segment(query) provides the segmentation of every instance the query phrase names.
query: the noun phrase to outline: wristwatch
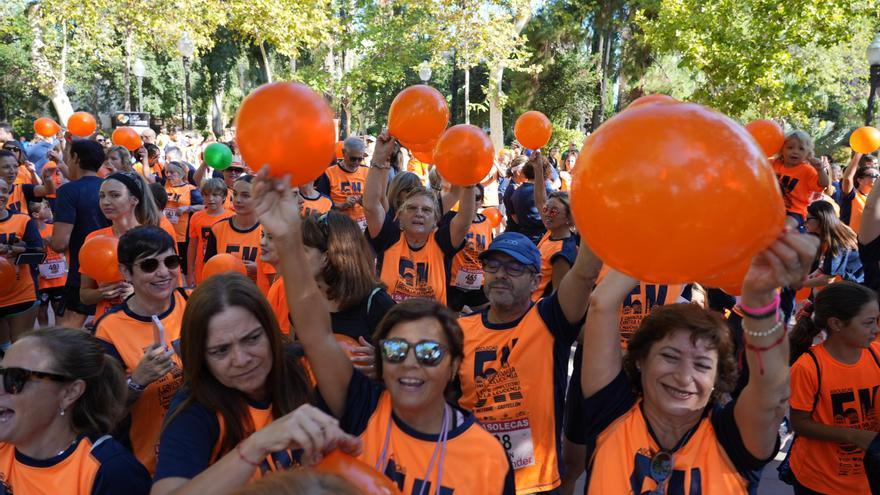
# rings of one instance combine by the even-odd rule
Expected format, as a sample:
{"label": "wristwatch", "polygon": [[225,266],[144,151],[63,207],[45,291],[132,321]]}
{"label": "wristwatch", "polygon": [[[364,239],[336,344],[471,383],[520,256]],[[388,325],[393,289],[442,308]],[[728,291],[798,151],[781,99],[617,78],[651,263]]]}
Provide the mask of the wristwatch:
{"label": "wristwatch", "polygon": [[135,392],[142,392],[144,391],[146,387],[138,384],[134,382],[131,376],[128,376],[127,381],[127,385],[129,389]]}

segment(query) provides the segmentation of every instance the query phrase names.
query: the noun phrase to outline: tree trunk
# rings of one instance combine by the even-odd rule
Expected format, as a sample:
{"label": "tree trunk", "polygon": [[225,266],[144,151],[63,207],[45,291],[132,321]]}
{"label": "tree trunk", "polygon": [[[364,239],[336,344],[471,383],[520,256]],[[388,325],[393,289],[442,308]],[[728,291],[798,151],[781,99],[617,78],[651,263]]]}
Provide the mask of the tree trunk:
{"label": "tree trunk", "polygon": [[65,124],[73,113],[73,109],[64,87],[66,76],[66,64],[68,52],[67,33],[67,23],[62,24],[62,34],[63,42],[61,55],[60,68],[55,68],[43,51],[45,47],[42,35],[42,28],[39,21],[41,3],[33,3],[29,9],[28,18],[29,27],[33,36],[33,40],[31,44],[30,57],[32,67],[40,83],[39,86],[40,92],[50,99],[53,105],[60,123]]}
{"label": "tree trunk", "polygon": [[606,76],[605,69],[605,55],[606,51],[605,46],[607,41],[605,37],[605,31],[603,26],[597,26],[597,30],[594,36],[593,45],[594,49],[593,52],[597,58],[597,65],[596,70],[598,77],[595,87],[597,102],[593,109],[591,121],[591,130],[595,131],[602,122],[602,117],[604,113],[605,101]]}
{"label": "tree trunk", "polygon": [[454,125],[460,122],[458,113],[459,109],[460,101],[457,71],[458,66],[457,63],[457,52],[453,51],[452,58],[452,69],[450,75],[451,109],[451,121]]}
{"label": "tree trunk", "polygon": [[470,93],[470,68],[466,66],[464,68],[464,124],[470,124],[469,113],[469,107],[470,101],[469,97]]}
{"label": "tree trunk", "polygon": [[212,81],[212,93],[211,118],[210,120],[212,129],[217,136],[220,136],[225,126],[224,108],[223,103],[225,95],[225,89],[221,81]]}
{"label": "tree trunk", "polygon": [[265,42],[259,42],[259,47],[265,75],[267,84],[273,82],[273,78],[270,61],[268,57],[267,51],[265,46]]}
{"label": "tree trunk", "polygon": [[[502,87],[504,70],[505,68],[503,60],[499,60],[489,71],[489,84],[490,88],[489,93],[490,135],[495,151],[503,149],[504,143],[504,136],[502,104],[503,92]],[[531,17],[531,10],[527,8],[520,12],[515,22],[515,29],[517,34],[521,33],[523,29]]]}
{"label": "tree trunk", "polygon": [[133,39],[131,31],[127,29],[124,42],[124,62],[123,73],[124,95],[123,107],[125,111],[131,111],[131,58]]}

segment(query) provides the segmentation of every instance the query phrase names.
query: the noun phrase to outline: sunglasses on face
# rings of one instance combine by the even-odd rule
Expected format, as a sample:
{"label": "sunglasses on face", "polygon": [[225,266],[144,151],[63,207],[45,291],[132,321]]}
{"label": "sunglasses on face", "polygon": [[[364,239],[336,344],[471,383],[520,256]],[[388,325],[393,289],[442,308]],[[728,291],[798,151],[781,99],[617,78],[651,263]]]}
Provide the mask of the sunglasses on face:
{"label": "sunglasses on face", "polygon": [[515,261],[503,262],[496,259],[490,259],[483,260],[482,265],[484,272],[489,273],[497,273],[503,267],[508,276],[515,277],[520,277],[528,271],[531,272],[528,266]]}
{"label": "sunglasses on face", "polygon": [[664,451],[659,451],[651,458],[649,466],[649,476],[657,483],[658,487],[654,490],[650,492],[650,495],[666,495],[668,482],[673,472],[673,455]]}
{"label": "sunglasses on face", "polygon": [[2,149],[6,151],[15,152],[20,152],[21,150],[21,148],[14,146],[4,146]]}
{"label": "sunglasses on face", "polygon": [[59,374],[35,371],[15,367],[5,368],[0,367],[0,375],[2,375],[2,382],[5,393],[14,395],[22,392],[26,383],[34,379],[41,379],[59,382],[71,382],[73,378]]}
{"label": "sunglasses on face", "polygon": [[[154,272],[159,268],[160,260],[156,258],[149,258],[136,263],[142,272],[149,274]],[[177,255],[170,255],[161,261],[167,269],[171,270],[179,268],[181,263],[181,258]]]}
{"label": "sunglasses on face", "polygon": [[443,359],[447,351],[447,347],[435,341],[429,340],[423,340],[413,344],[401,338],[380,339],[381,354],[384,361],[397,364],[401,363],[405,361],[410,349],[412,348],[416,359],[420,365],[432,367],[437,366]]}

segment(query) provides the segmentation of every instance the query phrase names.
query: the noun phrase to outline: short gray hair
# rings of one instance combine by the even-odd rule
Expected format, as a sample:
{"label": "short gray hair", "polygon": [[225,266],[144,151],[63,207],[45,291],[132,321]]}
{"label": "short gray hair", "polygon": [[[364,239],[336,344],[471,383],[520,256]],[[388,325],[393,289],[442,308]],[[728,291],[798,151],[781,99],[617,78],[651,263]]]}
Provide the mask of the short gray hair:
{"label": "short gray hair", "polygon": [[366,146],[363,140],[359,137],[351,136],[346,138],[343,144],[343,150],[346,154],[353,152],[359,152],[366,153]]}

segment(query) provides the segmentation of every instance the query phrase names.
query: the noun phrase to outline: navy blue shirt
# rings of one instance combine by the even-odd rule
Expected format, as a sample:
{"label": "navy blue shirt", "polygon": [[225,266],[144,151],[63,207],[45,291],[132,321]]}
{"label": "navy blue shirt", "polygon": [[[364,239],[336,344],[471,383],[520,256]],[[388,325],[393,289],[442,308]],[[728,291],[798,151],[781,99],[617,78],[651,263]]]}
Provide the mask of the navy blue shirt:
{"label": "navy blue shirt", "polygon": [[79,260],[79,251],[89,233],[110,226],[110,222],[105,218],[99,207],[99,192],[103,179],[97,176],[85,176],[61,186],[57,191],[57,197],[53,211],[55,225],[65,223],[73,226],[69,242],[69,269],[67,281],[67,287],[80,287]]}
{"label": "navy blue shirt", "polygon": [[[537,208],[534,197],[534,183],[523,183],[513,194],[511,200],[511,204],[513,208],[512,213],[516,215],[519,228],[519,232],[527,236],[537,245],[546,230],[541,217],[541,213]],[[508,215],[512,212],[508,211]]]}

